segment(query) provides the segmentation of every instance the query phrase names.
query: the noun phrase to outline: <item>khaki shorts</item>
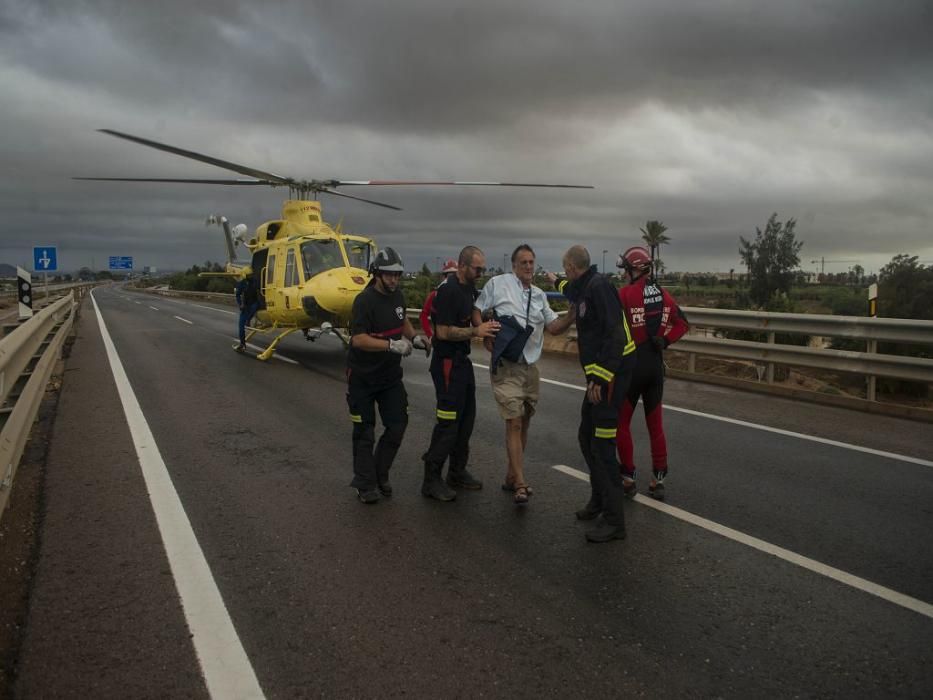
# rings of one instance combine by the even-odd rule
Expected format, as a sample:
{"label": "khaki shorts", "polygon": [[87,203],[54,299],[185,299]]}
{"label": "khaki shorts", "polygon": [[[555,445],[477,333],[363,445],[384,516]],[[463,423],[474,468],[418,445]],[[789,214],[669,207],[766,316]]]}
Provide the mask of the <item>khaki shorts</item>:
{"label": "khaki shorts", "polygon": [[531,417],[535,412],[535,408],[539,398],[540,374],[535,364],[515,363],[506,360],[502,360],[497,372],[491,375],[493,392],[501,417],[506,420],[526,416]]}

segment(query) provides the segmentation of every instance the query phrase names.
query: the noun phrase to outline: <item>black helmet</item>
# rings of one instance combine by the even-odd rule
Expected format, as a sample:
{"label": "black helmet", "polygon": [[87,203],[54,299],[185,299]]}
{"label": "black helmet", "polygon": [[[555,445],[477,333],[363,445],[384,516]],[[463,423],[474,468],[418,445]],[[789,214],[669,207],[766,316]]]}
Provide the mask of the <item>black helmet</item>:
{"label": "black helmet", "polygon": [[377,272],[404,272],[404,266],[400,257],[394,249],[390,247],[379,250],[370,266],[370,273],[374,274]]}

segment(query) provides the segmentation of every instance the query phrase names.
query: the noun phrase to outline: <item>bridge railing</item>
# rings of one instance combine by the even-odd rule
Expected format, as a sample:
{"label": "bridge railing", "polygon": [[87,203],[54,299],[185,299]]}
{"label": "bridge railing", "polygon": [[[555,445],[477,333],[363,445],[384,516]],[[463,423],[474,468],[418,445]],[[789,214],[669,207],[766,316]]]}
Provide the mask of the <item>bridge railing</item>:
{"label": "bridge railing", "polygon": [[0,340],[0,429],[0,516],[6,506],[15,473],[46,388],[66,337],[73,323],[75,302],[74,292],[69,294],[43,309]]}

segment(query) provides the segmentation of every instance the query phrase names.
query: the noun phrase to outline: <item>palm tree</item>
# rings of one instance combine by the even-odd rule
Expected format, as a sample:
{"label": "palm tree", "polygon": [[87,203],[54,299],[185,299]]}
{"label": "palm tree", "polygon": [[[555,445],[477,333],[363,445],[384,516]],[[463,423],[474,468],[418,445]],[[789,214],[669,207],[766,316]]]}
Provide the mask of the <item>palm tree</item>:
{"label": "palm tree", "polygon": [[646,224],[645,228],[640,229],[643,240],[647,243],[650,248],[652,257],[655,261],[656,267],[660,265],[659,247],[670,242],[670,238],[664,234],[668,229],[662,222],[654,220],[648,220]]}

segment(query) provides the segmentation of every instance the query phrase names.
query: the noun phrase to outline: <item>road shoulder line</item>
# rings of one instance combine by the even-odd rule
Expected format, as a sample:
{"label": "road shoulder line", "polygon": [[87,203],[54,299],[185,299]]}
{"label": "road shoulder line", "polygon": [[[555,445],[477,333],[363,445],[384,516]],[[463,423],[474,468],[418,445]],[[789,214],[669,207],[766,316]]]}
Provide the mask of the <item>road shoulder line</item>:
{"label": "road shoulder line", "polygon": [[209,693],[216,698],[237,697],[263,698],[263,693],[231,620],[206,560],[127,376],[93,293],[92,299],[109,361],[165,548]]}

